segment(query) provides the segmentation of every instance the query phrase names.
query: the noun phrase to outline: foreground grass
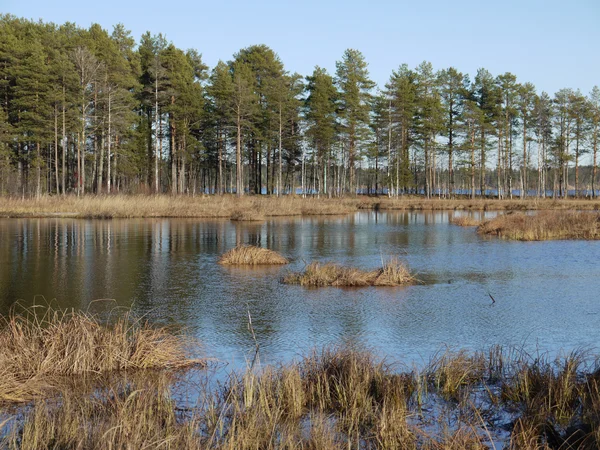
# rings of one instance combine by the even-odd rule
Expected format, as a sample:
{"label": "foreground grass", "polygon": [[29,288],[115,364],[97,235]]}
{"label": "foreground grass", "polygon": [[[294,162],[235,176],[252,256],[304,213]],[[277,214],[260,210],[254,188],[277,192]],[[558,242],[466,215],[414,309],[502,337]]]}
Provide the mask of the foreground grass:
{"label": "foreground grass", "polygon": [[218,262],[224,265],[280,265],[289,263],[288,259],[287,259],[275,251],[255,246],[246,245],[233,248],[221,256]]}
{"label": "foreground grass", "polygon": [[60,379],[66,377],[86,378],[118,371],[126,372],[155,369],[177,369],[199,364],[198,360],[190,358],[190,340],[173,334],[165,328],[156,328],[135,320],[128,314],[120,316],[110,325],[102,325],[96,316],[84,312],[62,311],[48,307],[34,308],[21,308],[19,312],[13,311],[8,317],[0,317],[0,403],[26,402],[33,398],[51,393],[61,383]]}
{"label": "foreground grass", "polygon": [[515,449],[596,449],[600,444],[600,371],[595,363],[598,359],[576,352],[554,358],[542,355],[530,356],[496,347],[485,353],[447,352],[437,355],[425,369],[402,372],[365,350],[342,347],[314,351],[295,362],[232,374],[224,384],[212,389],[203,384],[197,390],[197,407],[179,408],[173,397],[174,375],[162,372],[143,377],[129,376],[106,380],[92,391],[84,389],[65,389],[52,401],[38,399],[20,414],[3,423],[2,447],[15,449],[58,448],[160,448],[257,449],[483,449],[498,444]]}
{"label": "foreground grass", "polygon": [[71,217],[94,218],[170,217],[219,218],[230,218],[234,220],[262,220],[266,217],[285,216],[345,214],[362,209],[373,210],[474,210],[478,211],[491,210],[507,211],[522,210],[600,210],[600,200],[560,200],[542,199],[512,200],[480,199],[425,199],[421,197],[404,196],[399,198],[376,197],[312,198],[304,198],[296,196],[273,197],[267,196],[246,196],[239,198],[230,195],[218,196],[116,195],[88,195],[83,197],[67,196],[46,196],[39,198],[0,197],[0,217]]}
{"label": "foreground grass", "polygon": [[519,214],[505,214],[483,223],[478,228],[479,234],[498,236],[505,239],[529,241],[576,239],[593,240],[600,239],[600,214],[591,212],[557,211],[545,211],[533,215]]}
{"label": "foreground grass", "polygon": [[411,274],[406,265],[397,259],[392,259],[389,261],[385,262],[381,268],[367,271],[352,267],[347,267],[332,263],[323,264],[316,262],[309,264],[303,272],[295,273],[290,273],[283,278],[284,284],[298,284],[304,286],[311,286],[318,287],[325,286],[352,287],[375,286],[398,286],[410,284],[415,282],[416,278]]}

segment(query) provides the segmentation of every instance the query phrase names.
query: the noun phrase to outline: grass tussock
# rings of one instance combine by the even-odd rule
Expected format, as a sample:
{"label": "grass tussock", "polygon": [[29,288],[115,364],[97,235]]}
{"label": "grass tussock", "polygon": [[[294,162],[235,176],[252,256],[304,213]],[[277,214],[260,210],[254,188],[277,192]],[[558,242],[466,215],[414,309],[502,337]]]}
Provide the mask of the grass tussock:
{"label": "grass tussock", "polygon": [[323,264],[316,262],[309,264],[303,272],[293,273],[288,274],[283,278],[283,282],[287,284],[298,284],[304,286],[320,287],[325,286],[352,287],[375,286],[400,286],[414,283],[417,280],[404,263],[394,258],[383,264],[381,268],[373,270],[367,271],[352,267],[347,267],[332,263],[327,263]]}
{"label": "grass tussock", "polygon": [[480,225],[478,229],[479,234],[497,236],[505,239],[528,241],[575,239],[592,240],[600,239],[600,214],[591,212],[559,211],[545,211],[533,215],[519,214],[511,214],[501,215]]}
{"label": "grass tussock", "polygon": [[233,248],[221,256],[219,260],[219,264],[226,265],[277,265],[288,264],[289,260],[278,253],[272,250],[254,246],[247,245]]}
{"label": "grass tussock", "polygon": [[61,377],[89,377],[117,371],[135,371],[151,369],[177,369],[198,364],[199,360],[190,358],[190,340],[173,334],[165,328],[154,328],[145,323],[134,320],[127,314],[118,318],[110,325],[102,325],[96,316],[84,312],[62,311],[48,307],[24,309],[20,313],[12,312],[9,316],[0,318],[2,324],[0,330],[0,403],[23,402],[49,391],[59,384]]}
{"label": "grass tussock", "polygon": [[482,222],[481,221],[469,216],[461,216],[457,217],[453,217],[450,222],[455,225],[466,227],[475,227],[479,226]]}
{"label": "grass tussock", "polygon": [[487,353],[447,352],[436,356],[425,369],[402,372],[366,350],[343,347],[314,351],[295,362],[232,374],[226,381],[213,388],[200,383],[197,406],[180,408],[173,395],[173,376],[163,371],[141,376],[139,372],[116,378],[106,377],[101,384],[87,389],[63,389],[57,398],[51,400],[37,399],[30,406],[3,423],[0,441],[3,448],[152,448],[261,449],[469,449],[500,448],[523,449],[596,449],[600,445],[599,392],[600,372],[583,353],[574,353],[551,360],[541,355],[506,354],[499,346]]}

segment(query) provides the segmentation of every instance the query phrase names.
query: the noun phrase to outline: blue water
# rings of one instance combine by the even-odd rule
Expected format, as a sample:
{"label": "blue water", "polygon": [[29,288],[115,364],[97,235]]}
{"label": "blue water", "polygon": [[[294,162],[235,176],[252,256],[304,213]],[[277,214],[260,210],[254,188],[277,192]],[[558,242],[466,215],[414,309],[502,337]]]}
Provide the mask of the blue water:
{"label": "blue water", "polygon": [[[39,219],[0,219],[0,311],[6,313],[15,300],[42,303],[54,298],[59,306],[89,309],[105,313],[117,306],[131,307],[150,321],[185,328],[202,342],[204,353],[237,367],[253,356],[255,344],[247,326],[250,313],[263,362],[284,362],[317,346],[350,342],[362,344],[392,359],[410,364],[424,362],[446,345],[456,348],[484,349],[497,343],[552,352],[597,346],[600,342],[600,241],[512,242],[478,236],[474,228],[463,228],[448,223],[454,212],[360,212],[342,217],[276,219],[260,223],[167,219],[113,220]],[[306,263],[317,260],[373,268],[392,255],[405,260],[423,283],[403,288],[311,289],[280,284],[280,278],[289,270],[301,270]],[[277,250],[292,259],[290,266],[256,269],[224,267],[216,264],[219,255],[238,244],[253,244]]]}

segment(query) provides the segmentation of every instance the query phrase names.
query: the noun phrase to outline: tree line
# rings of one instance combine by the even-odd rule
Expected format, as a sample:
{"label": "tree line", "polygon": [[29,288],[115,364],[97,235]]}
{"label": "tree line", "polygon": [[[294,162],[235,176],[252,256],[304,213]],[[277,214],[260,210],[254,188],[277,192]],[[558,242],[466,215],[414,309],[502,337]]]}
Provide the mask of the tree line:
{"label": "tree line", "polygon": [[533,83],[520,83],[511,72],[495,76],[482,68],[471,78],[453,67],[437,71],[427,61],[411,69],[405,63],[392,73],[386,85],[378,88],[370,78],[365,57],[358,50],[347,49],[336,64],[335,75],[318,66],[308,77],[288,72],[277,54],[264,44],[241,49],[228,61],[209,69],[196,50],[180,50],[162,35],[146,32],[137,43],[121,23],[110,32],[95,24],[86,29],[71,23],[57,25],[4,15],[0,17],[0,193],[29,196],[127,192],[187,194],[201,193],[276,194],[298,192],[330,196],[360,193],[455,195],[539,196],[596,195],[598,189],[597,156],[600,121],[600,89],[596,86],[587,96],[578,90],[562,89],[552,95],[537,92]]}

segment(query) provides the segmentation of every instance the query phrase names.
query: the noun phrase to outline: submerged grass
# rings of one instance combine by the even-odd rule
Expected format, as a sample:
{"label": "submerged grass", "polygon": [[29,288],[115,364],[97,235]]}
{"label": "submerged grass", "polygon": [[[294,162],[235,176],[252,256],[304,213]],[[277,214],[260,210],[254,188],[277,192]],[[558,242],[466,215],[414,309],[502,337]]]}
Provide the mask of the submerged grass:
{"label": "submerged grass", "polygon": [[303,272],[291,273],[285,276],[282,281],[287,284],[298,284],[304,286],[309,286],[320,287],[325,286],[352,287],[375,286],[398,286],[411,284],[417,281],[405,264],[396,258],[392,258],[391,260],[384,262],[381,268],[373,270],[367,271],[352,267],[347,267],[332,263],[327,263],[323,264],[316,262],[307,265]]}
{"label": "submerged grass", "polygon": [[479,234],[498,236],[505,239],[528,241],[571,239],[595,240],[600,238],[600,214],[592,212],[562,211],[546,211],[531,215],[521,214],[505,214],[483,223],[478,228]]}
{"label": "submerged grass", "polygon": [[230,250],[221,256],[218,262],[223,265],[280,265],[289,263],[288,259],[287,259],[275,251],[255,246],[246,245],[248,246],[239,246]]}
{"label": "submerged grass", "polygon": [[152,369],[174,369],[192,366],[201,362],[190,357],[190,339],[175,335],[165,328],[155,328],[126,314],[118,318],[111,325],[103,325],[96,316],[84,312],[64,311],[46,307],[14,309],[7,317],[1,317],[0,336],[0,403],[24,402],[50,391],[59,383],[61,377],[89,377],[116,371],[134,371]]}
{"label": "submerged grass", "polygon": [[600,444],[600,390],[600,372],[588,356],[578,352],[551,360],[539,354],[533,357],[519,353],[507,353],[497,346],[488,353],[446,352],[437,356],[423,369],[403,372],[368,351],[351,347],[319,349],[291,363],[231,373],[225,382],[214,387],[199,384],[197,407],[180,408],[173,395],[174,376],[168,372],[126,373],[120,377],[106,377],[92,389],[61,389],[57,397],[49,400],[40,398],[2,424],[2,448],[26,449],[45,448],[155,448],[252,449],[481,449],[500,444],[507,449],[596,449]]}

